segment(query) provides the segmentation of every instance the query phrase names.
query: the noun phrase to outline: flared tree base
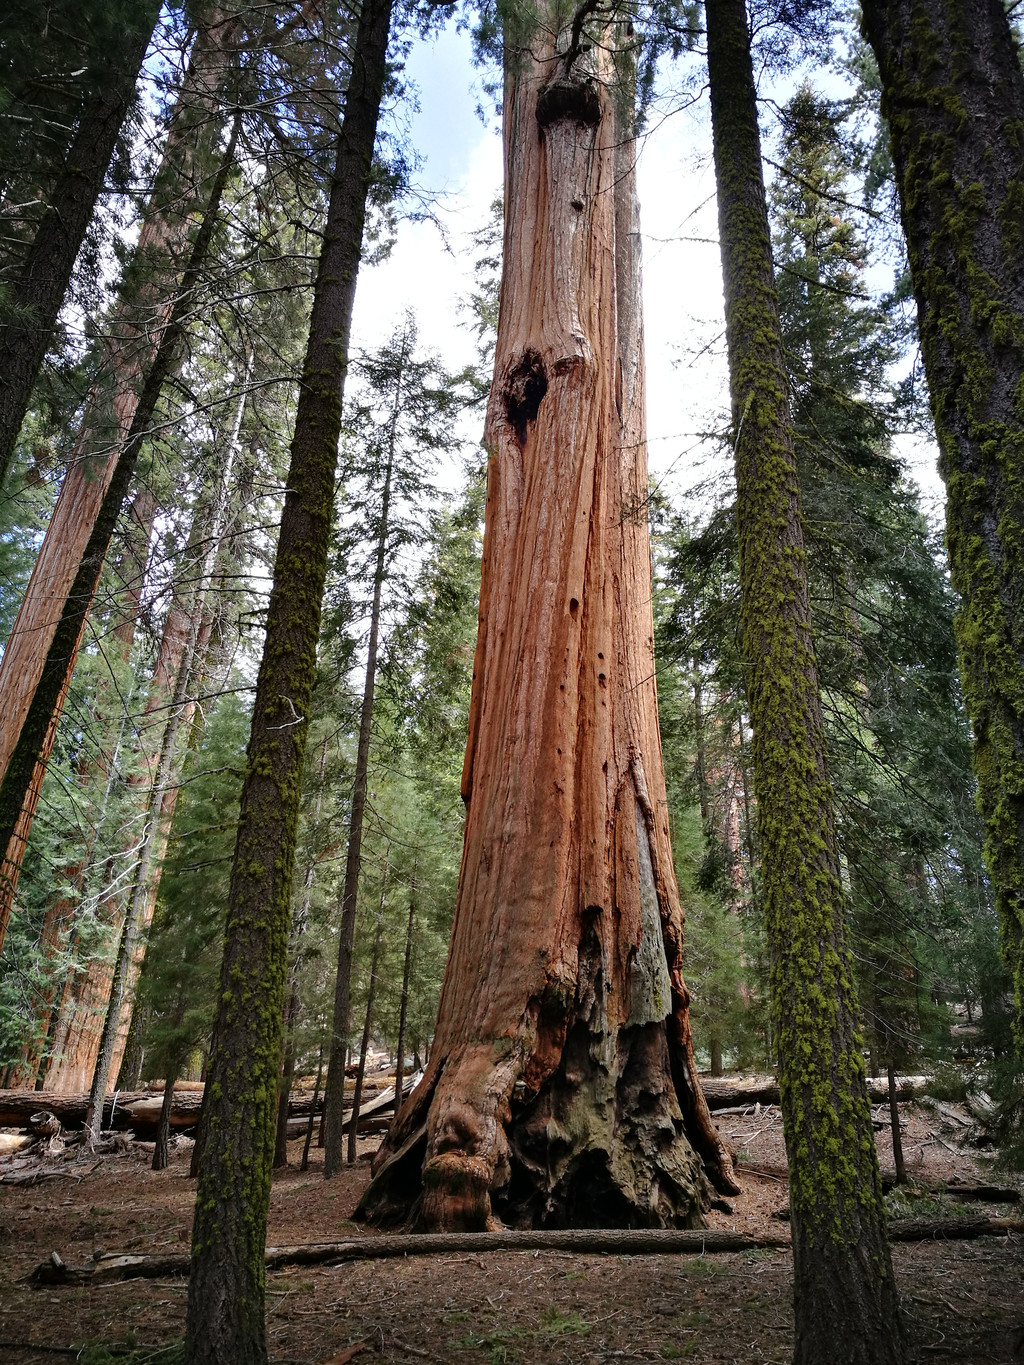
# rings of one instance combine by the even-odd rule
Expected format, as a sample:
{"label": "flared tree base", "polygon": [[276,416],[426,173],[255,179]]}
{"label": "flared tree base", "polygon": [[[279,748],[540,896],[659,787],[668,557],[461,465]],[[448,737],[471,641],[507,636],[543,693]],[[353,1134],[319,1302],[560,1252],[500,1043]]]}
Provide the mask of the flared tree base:
{"label": "flared tree base", "polygon": [[[433,1064],[387,1139],[375,1164],[374,1178],[356,1211],[355,1218],[382,1227],[405,1225],[424,1231],[479,1231],[500,1228],[690,1228],[703,1226],[703,1216],[716,1194],[690,1138],[673,1078],[666,1022],[625,1026],[613,1037],[593,1033],[580,1021],[567,1031],[559,1065],[534,1093],[529,1087],[530,1066],[511,1066],[492,1046],[462,1048]],[[721,1191],[737,1193],[727,1154],[719,1145],[711,1172]]]}

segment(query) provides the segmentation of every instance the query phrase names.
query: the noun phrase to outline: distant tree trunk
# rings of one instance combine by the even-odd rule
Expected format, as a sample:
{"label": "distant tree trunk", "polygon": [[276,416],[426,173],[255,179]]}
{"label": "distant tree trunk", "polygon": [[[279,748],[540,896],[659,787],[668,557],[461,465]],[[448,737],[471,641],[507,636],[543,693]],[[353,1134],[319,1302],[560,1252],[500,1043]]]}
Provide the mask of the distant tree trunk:
{"label": "distant tree trunk", "polygon": [[[182,187],[211,131],[197,132],[196,121],[215,122],[238,21],[215,18],[199,33],[168,137],[163,162],[134,255],[144,280],[128,289],[114,314],[107,362],[91,396],[79,438],[0,665],[0,918],[0,945],[5,934],[23,855],[60,717],[109,535],[97,527],[119,511],[159,393],[157,353],[173,360],[173,349],[164,346],[172,312],[177,308],[179,333],[188,308],[184,279],[175,286],[176,257],[186,249],[195,201]],[[196,234],[184,273],[198,264]],[[153,283],[154,260],[160,260],[164,277]],[[24,793],[13,821],[11,810],[18,789]],[[119,496],[110,492],[118,470]],[[50,698],[48,709],[36,703],[40,696]],[[66,618],[71,607],[79,623]],[[169,302],[177,289],[177,305]]]}
{"label": "distant tree trunk", "polygon": [[907,1184],[907,1176],[903,1152],[896,1086],[895,1070],[891,1058],[887,1066],[888,1090],[895,1175],[896,1184]]}
{"label": "distant tree trunk", "polygon": [[145,1053],[143,1042],[149,1015],[140,995],[136,994],[134,1000],[120,1069],[115,1082],[115,1088],[130,1090],[138,1089],[141,1082]]}
{"label": "distant tree trunk", "polygon": [[410,899],[405,948],[400,1008],[395,1075],[395,1104],[394,1115],[396,1120],[402,1107],[402,1095],[404,1079],[404,1061],[412,952],[414,920],[416,904],[417,869],[415,866],[410,886]]}
{"label": "distant tree trunk", "polygon": [[367,1054],[369,1045],[380,955],[384,925],[384,907],[386,894],[388,865],[385,861],[380,897],[377,926],[374,939],[364,1024],[354,1089],[348,1137],[347,1158],[348,1164],[354,1164],[357,1158],[358,1125]]}
{"label": "distant tree trunk", "polygon": [[[213,622],[206,603],[215,580],[216,565],[229,529],[228,503],[245,404],[245,384],[236,405],[232,429],[205,512],[195,518],[190,539],[196,554],[186,558],[178,576],[189,585],[176,584],[148,693],[142,727],[158,725],[164,741],[150,750],[131,784],[139,789],[145,830],[155,818],[155,834],[149,846],[146,894],[133,933],[134,951],[123,986],[124,1011],[115,1036],[110,1064],[112,1075],[117,1073],[126,1041],[135,989],[145,956],[146,934],[155,912],[164,856],[179,793],[176,779],[181,761],[177,735],[189,729],[195,713],[194,685],[208,652]],[[109,962],[99,957],[90,962],[83,973],[70,981],[61,1006],[56,1059],[48,1079],[48,1089],[77,1091],[90,1085],[99,1050],[101,1032],[110,997],[112,978]],[[112,938],[119,936],[125,914],[125,898],[120,891],[102,897],[97,918],[110,926]],[[169,733],[171,745],[167,770],[161,782],[158,771]]]}
{"label": "distant tree trunk", "polygon": [[714,154],[717,179],[736,463],[742,617],[761,856],[761,886],[771,961],[772,1018],[790,1174],[797,1365],[897,1365],[905,1359],[901,1321],[889,1254],[847,937],[813,641],[787,379],[772,262],[745,0],[717,0],[706,8]]}
{"label": "distant tree trunk", "polygon": [[210,1104],[196,1199],[185,1345],[185,1365],[266,1365],[264,1257],[274,1139],[274,1100],[279,1059],[290,903],[301,784],[332,517],[335,472],[352,311],[381,100],[386,76],[392,0],[364,0],[357,28],[313,303],[267,622],[265,647],[258,677],[230,891],[222,974],[207,1083]]}
{"label": "distant tree trunk", "polygon": [[589,4],[560,20],[548,6],[527,31],[506,31],[504,268],[494,376],[485,432],[489,463],[479,628],[463,782],[467,825],[451,945],[426,1074],[386,1137],[358,1215],[379,1223],[416,1217],[424,1230],[484,1229],[498,1217],[517,1225],[671,1226],[699,1224],[711,1195],[700,1163],[720,1189],[735,1191],[729,1158],[712,1123],[696,1075],[682,965],[683,918],[672,866],[654,676],[637,219],[630,81],[615,77],[629,62],[627,16],[593,18]]}
{"label": "distant tree trunk", "polygon": [[395,442],[395,425],[401,393],[401,368],[395,394],[390,441],[384,478],[365,674],[352,793],[340,932],[331,1045],[325,1094],[325,1153],[324,1176],[329,1179],[340,1171],[343,1158],[343,1113],[344,1067],[350,1024],[350,994],[356,911],[361,867],[361,852],[378,651],[382,591],[385,574]]}
{"label": "distant tree trunk", "polygon": [[318,1056],[318,1065],[309,1117],[303,1148],[302,1156],[299,1169],[303,1172],[308,1170],[309,1154],[316,1118],[317,1105],[320,1095],[323,1075],[324,1050],[322,1044]]}
{"label": "distant tree trunk", "polygon": [[[154,1172],[166,1169],[168,1162],[168,1144],[174,1099],[174,1088],[181,1070],[182,1055],[176,1049],[168,1056],[161,1109],[154,1145],[154,1151],[151,1168]],[[174,1025],[179,1027],[184,1017],[185,1001],[179,996],[175,1009],[173,1019]]]}
{"label": "distant tree trunk", "polygon": [[136,81],[159,13],[160,3],[143,0],[123,34],[123,49],[112,55],[99,92],[83,106],[64,166],[33,239],[24,267],[6,291],[5,305],[12,315],[0,330],[0,486],[5,479],[34,385],[54,333],[57,317],[69,285],[75,261],[90,222],[124,122],[134,102]]}
{"label": "distant tree trunk", "polygon": [[1019,386],[1024,365],[1024,215],[1020,171],[1024,150],[1024,74],[1002,0],[925,5],[907,0],[862,0],[863,30],[877,58],[917,309],[921,345],[947,493],[946,525],[951,577],[962,603],[956,621],[964,688],[974,733],[974,763],[987,834],[986,852],[1016,994],[1019,1038],[1024,1046],[1024,407]]}
{"label": "distant tree trunk", "polygon": [[125,912],[118,949],[90,1091],[90,1099],[84,1126],[91,1142],[98,1141],[103,1105],[110,1075],[118,1070],[124,1038],[122,1015],[127,1002],[129,1011],[139,956],[139,937],[146,926],[146,916],[150,909],[151,877],[156,863],[166,845],[168,828],[164,818],[165,798],[175,764],[177,737],[184,713],[196,638],[193,633],[191,647],[182,658],[177,684],[165,730],[155,778],[149,797],[149,805],[130,898]]}
{"label": "distant tree trunk", "polygon": [[293,973],[283,1023],[285,1043],[281,1078],[278,1093],[273,1169],[287,1167],[288,1115],[289,1103],[294,1073],[295,1057],[295,1041],[294,1032],[299,1010],[299,1002],[297,981]]}

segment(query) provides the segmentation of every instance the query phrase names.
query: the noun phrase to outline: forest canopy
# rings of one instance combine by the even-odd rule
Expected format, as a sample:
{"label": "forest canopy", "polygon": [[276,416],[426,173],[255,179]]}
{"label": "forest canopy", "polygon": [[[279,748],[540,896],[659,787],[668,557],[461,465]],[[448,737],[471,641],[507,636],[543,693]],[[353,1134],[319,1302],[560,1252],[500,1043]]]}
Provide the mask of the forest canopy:
{"label": "forest canopy", "polygon": [[776,1074],[788,1152],[799,1362],[850,1336],[850,1360],[904,1361],[867,1082],[915,1074],[983,1106],[1001,1162],[1020,1167],[1024,988],[1024,565],[1021,561],[1024,97],[1017,6],[763,0],[668,4],[377,0],[237,5],[18,2],[3,20],[0,103],[0,1091],[82,1096],[87,1142],[103,1145],[111,1094],[162,1082],[152,1164],[166,1167],[176,1085],[202,1088],[186,1359],[265,1361],[263,1257],[272,1170],[289,1163],[289,1108],[308,1099],[305,1150],[330,1179],[352,1163],[374,1067],[393,1075],[392,1117],[356,1217],[440,1234],[516,1228],[694,1228],[741,1185],[701,1085],[728,1072]]}

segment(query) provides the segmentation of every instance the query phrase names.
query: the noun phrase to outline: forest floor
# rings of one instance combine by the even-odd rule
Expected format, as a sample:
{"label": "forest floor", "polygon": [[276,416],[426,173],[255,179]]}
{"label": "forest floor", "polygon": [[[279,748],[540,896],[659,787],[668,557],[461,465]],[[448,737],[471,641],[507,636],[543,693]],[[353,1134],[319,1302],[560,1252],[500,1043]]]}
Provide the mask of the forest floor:
{"label": "forest floor", "polygon": [[[431,1361],[449,1365],[592,1365],[615,1361],[682,1361],[744,1365],[788,1361],[792,1349],[791,1258],[787,1250],[759,1250],[726,1255],[578,1255],[559,1251],[439,1255],[287,1269],[268,1274],[267,1326],[271,1358],[279,1365],[332,1365]],[[33,1185],[0,1185],[0,1360],[6,1365],[79,1358],[90,1365],[130,1357],[132,1364],[173,1365],[183,1330],[187,1284],[183,1279],[139,1280],[92,1286],[33,1286],[25,1277],[55,1249],[69,1265],[83,1264],[99,1251],[165,1252],[188,1247],[194,1188],[188,1176],[190,1142],[179,1140],[167,1171],[152,1173],[145,1144],[134,1144],[125,1154],[65,1163],[66,1175]],[[1024,1360],[1024,1238],[1010,1237],[894,1245],[893,1255],[915,1361],[959,1361],[987,1365]],[[348,1221],[370,1173],[365,1159],[325,1186],[316,1154],[306,1174],[297,1170],[302,1143],[291,1143],[289,1168],[274,1175],[269,1242],[275,1246],[329,1240],[363,1232]],[[733,1214],[710,1213],[710,1226],[779,1234],[787,1193],[779,1110],[772,1108],[719,1118],[720,1129],[739,1154],[743,1194],[733,1200]],[[911,1175],[922,1184],[992,1180],[979,1156],[961,1147],[956,1122],[915,1104],[901,1106],[905,1152]],[[1018,1208],[921,1197],[896,1210],[899,1215],[1015,1213]],[[882,1129],[877,1140],[883,1170],[892,1168],[890,1134]],[[359,1143],[367,1157],[379,1138]]]}

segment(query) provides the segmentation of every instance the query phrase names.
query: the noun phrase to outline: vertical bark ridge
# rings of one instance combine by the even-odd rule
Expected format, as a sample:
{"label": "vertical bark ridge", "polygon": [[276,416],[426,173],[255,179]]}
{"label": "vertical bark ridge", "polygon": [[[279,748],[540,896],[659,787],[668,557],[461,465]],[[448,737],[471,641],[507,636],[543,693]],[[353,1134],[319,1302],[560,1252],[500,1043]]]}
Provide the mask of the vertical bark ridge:
{"label": "vertical bark ridge", "polygon": [[496,362],[485,433],[489,463],[479,628],[463,785],[467,822],[451,945],[429,1066],[386,1139],[360,1213],[377,1221],[411,1218],[426,1227],[487,1227],[503,1217],[517,1223],[690,1224],[711,1198],[694,1142],[716,1184],[734,1190],[729,1160],[698,1102],[679,955],[683,919],[672,867],[654,681],[637,233],[632,173],[633,143],[606,53],[625,33],[609,22],[588,58],[608,69],[566,71],[553,35],[534,31],[505,74],[505,260]]}

